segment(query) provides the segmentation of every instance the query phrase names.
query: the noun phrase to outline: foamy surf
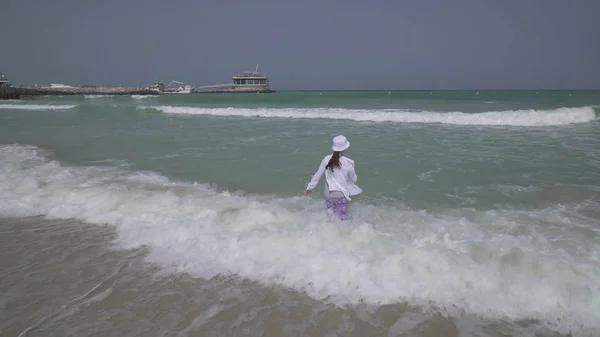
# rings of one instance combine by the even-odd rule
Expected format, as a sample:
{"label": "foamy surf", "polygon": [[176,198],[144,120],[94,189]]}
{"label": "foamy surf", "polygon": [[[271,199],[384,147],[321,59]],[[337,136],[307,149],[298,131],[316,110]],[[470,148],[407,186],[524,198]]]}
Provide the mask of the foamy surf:
{"label": "foamy surf", "polygon": [[349,228],[327,223],[322,212],[322,203],[308,198],[283,198],[255,195],[238,195],[216,191],[207,185],[173,181],[154,172],[131,172],[112,167],[64,167],[59,162],[50,160],[43,150],[30,146],[0,146],[0,217],[42,215],[51,218],[71,218],[97,224],[109,224],[117,230],[117,244],[123,248],[150,247],[149,261],[163,267],[166,272],[184,272],[208,279],[218,275],[236,275],[270,286],[282,286],[305,292],[313,298],[330,301],[339,305],[360,303],[377,304],[405,303],[453,316],[465,313],[481,315],[490,319],[537,320],[561,333],[573,332],[575,336],[600,333],[600,301],[598,247],[595,237],[569,237],[569,231],[559,230],[566,225],[589,228],[592,234],[595,227],[569,215],[577,210],[577,205],[535,210],[495,210],[483,211],[448,209],[434,214],[400,207],[353,204],[354,221]]}
{"label": "foamy surf", "polygon": [[131,95],[131,98],[138,100],[151,98],[155,98],[160,97],[157,95]]}
{"label": "foamy surf", "polygon": [[0,109],[23,110],[69,110],[77,106],[75,105],[50,105],[28,104],[0,104]]}
{"label": "foamy surf", "polygon": [[112,95],[84,95],[84,98],[89,99],[93,99],[108,98],[115,97]]}
{"label": "foamy surf", "polygon": [[169,114],[178,114],[253,117],[278,118],[321,119],[352,120],[362,122],[427,123],[435,123],[459,125],[515,126],[556,126],[590,122],[597,119],[593,107],[561,108],[554,110],[535,110],[493,111],[477,113],[450,112],[410,111],[394,109],[380,110],[329,108],[286,108],[282,109],[270,108],[249,109],[245,108],[208,108],[177,106],[139,106],[138,109],[152,109]]}

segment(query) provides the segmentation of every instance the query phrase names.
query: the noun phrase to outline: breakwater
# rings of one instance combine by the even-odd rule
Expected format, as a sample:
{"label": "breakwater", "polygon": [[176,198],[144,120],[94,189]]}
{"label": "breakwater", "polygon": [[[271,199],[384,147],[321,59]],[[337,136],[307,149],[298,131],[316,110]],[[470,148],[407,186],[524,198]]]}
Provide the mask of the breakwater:
{"label": "breakwater", "polygon": [[6,87],[4,88],[0,88],[0,99],[19,99],[25,96],[65,95],[154,95],[159,94],[158,92],[144,88],[125,88],[119,87],[115,88],[105,87],[68,88],[32,88],[10,87]]}
{"label": "breakwater", "polygon": [[7,87],[0,87],[0,100],[19,99],[21,96],[17,88]]}

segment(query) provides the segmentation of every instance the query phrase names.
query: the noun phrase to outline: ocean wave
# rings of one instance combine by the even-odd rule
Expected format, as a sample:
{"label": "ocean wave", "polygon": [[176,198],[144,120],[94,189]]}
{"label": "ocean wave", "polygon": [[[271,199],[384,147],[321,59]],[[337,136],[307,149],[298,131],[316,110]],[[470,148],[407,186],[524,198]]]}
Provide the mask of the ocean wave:
{"label": "ocean wave", "polygon": [[27,104],[0,104],[0,109],[26,110],[67,110],[76,107],[76,105],[49,105]]}
{"label": "ocean wave", "polygon": [[160,96],[156,95],[131,95],[131,98],[139,100],[143,99],[152,98],[156,98]]}
{"label": "ocean wave", "polygon": [[84,95],[84,98],[89,99],[93,99],[106,98],[110,98],[114,96],[112,95]]}
{"label": "ocean wave", "polygon": [[598,119],[592,107],[561,108],[553,110],[528,110],[492,111],[477,113],[449,112],[412,111],[393,109],[378,110],[331,108],[285,108],[281,109],[269,108],[250,109],[246,108],[208,108],[177,106],[138,106],[138,109],[152,109],[169,114],[255,117],[276,118],[327,119],[351,120],[362,122],[427,123],[435,123],[459,125],[517,126],[554,126],[581,123],[587,123]]}
{"label": "ocean wave", "polygon": [[[147,258],[167,272],[184,272],[207,279],[220,275],[236,275],[269,286],[282,286],[305,292],[315,299],[331,301],[340,305],[366,303],[374,305],[404,303],[440,312],[445,315],[477,314],[491,319],[538,320],[554,330],[579,336],[600,334],[600,312],[596,310],[600,299],[600,273],[598,257],[599,245],[594,237],[569,237],[569,232],[563,230],[547,231],[551,227],[562,228],[566,220],[579,221],[560,212],[565,207],[525,211],[514,210],[466,211],[450,209],[434,214],[395,206],[353,204],[353,220],[349,227],[327,222],[320,203],[308,197],[282,198],[271,196],[232,193],[217,190],[208,185],[173,181],[155,172],[131,172],[115,167],[66,167],[48,158],[50,154],[34,146],[10,145],[0,147],[0,217],[44,215],[48,218],[72,218],[96,224],[113,226],[117,233],[116,244],[124,249],[146,246],[151,250]],[[568,247],[559,243],[580,240]]]}

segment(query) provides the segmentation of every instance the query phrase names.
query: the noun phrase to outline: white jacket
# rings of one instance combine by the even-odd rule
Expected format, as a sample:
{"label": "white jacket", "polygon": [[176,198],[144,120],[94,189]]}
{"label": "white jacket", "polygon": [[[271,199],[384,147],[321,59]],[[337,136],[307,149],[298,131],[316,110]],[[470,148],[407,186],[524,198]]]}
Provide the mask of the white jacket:
{"label": "white jacket", "polygon": [[359,194],[363,191],[356,185],[357,177],[354,166],[354,161],[344,156],[340,156],[340,163],[341,167],[334,167],[332,172],[328,169],[325,168],[333,154],[330,154],[324,157],[317,171],[312,178],[307,187],[307,190],[313,190],[318,184],[324,171],[325,173],[326,181],[329,187],[329,191],[340,191],[346,199],[351,200],[350,196]]}

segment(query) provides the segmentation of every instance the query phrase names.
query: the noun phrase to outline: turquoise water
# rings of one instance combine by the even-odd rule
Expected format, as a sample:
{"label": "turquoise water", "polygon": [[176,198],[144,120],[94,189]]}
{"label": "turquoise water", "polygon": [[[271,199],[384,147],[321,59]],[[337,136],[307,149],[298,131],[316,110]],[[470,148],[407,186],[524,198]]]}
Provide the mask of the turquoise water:
{"label": "turquoise water", "polygon": [[[149,247],[145,260],[174,275],[183,272],[207,281],[217,275],[235,275],[277,290],[289,288],[310,299],[342,305],[408,305],[413,313],[435,312],[459,320],[474,314],[490,324],[500,322],[523,334],[518,322],[532,320],[547,330],[583,336],[600,333],[600,271],[599,266],[600,204],[600,92],[533,91],[359,92],[305,91],[255,95],[204,94],[133,97],[48,97],[0,103],[0,218],[39,216],[78,220],[90,224],[107,224],[115,230],[115,244],[120,250]],[[355,161],[359,185],[365,193],[353,199],[351,224],[346,227],[326,221],[321,198],[322,182],[311,197],[300,196],[337,134],[346,135],[352,144],[346,155]],[[488,335],[502,336],[499,328]]]}

